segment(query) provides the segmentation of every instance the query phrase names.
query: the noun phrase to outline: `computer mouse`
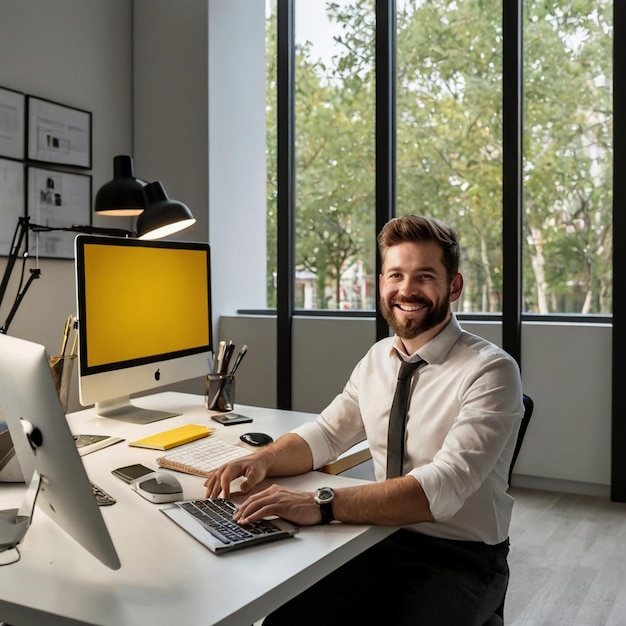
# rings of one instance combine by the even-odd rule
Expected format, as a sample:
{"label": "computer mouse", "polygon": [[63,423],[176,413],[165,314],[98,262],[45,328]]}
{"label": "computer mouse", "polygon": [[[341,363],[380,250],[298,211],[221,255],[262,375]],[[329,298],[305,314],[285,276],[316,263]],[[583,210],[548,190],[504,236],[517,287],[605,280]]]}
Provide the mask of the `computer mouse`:
{"label": "computer mouse", "polygon": [[167,503],[182,499],[183,495],[182,486],[176,477],[169,472],[163,471],[156,471],[133,480],[130,484],[131,488],[148,500],[155,503]]}
{"label": "computer mouse", "polygon": [[269,435],[264,433],[256,432],[250,432],[244,434],[240,436],[241,441],[250,445],[257,446],[263,446],[273,442],[273,438]]}

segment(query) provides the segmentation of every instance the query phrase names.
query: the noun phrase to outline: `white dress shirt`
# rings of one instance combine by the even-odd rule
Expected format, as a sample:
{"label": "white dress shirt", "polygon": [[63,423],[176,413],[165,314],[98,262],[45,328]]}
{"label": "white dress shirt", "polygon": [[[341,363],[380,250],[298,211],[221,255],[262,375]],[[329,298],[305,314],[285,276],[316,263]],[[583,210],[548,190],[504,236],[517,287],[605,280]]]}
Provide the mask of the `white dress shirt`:
{"label": "white dress shirt", "polygon": [[[507,493],[508,472],[523,411],[522,390],[519,367],[512,357],[492,343],[462,330],[453,315],[448,325],[414,355],[402,355],[405,360],[425,359],[426,363],[414,375],[407,417],[404,473],[413,476],[421,485],[427,497],[435,522],[415,524],[407,528],[436,537],[498,544],[508,537],[513,500]],[[357,365],[344,389],[315,421],[293,430],[306,440],[311,449],[315,468],[319,468],[335,459],[354,444],[367,439],[371,451],[376,481],[385,481],[388,421],[400,363],[401,342],[391,337],[377,342]]]}

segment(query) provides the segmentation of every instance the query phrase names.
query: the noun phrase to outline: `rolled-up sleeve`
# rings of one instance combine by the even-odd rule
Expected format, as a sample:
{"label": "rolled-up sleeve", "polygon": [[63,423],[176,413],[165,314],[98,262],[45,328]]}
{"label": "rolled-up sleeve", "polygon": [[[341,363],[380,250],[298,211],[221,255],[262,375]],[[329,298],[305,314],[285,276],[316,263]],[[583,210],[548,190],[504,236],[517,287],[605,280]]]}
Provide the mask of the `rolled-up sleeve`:
{"label": "rolled-up sleeve", "polygon": [[354,445],[364,440],[366,436],[358,403],[355,382],[358,377],[360,363],[355,369],[344,389],[314,421],[303,425],[291,431],[302,437],[310,447],[313,458],[313,468],[317,469],[331,462]]}
{"label": "rolled-up sleeve", "polygon": [[468,500],[491,479],[501,482],[506,480],[523,409],[521,385],[517,365],[504,355],[485,362],[475,373],[467,372],[467,382],[459,387],[459,411],[446,435],[440,448],[429,463],[411,469],[409,473],[419,481],[429,502],[431,512],[436,521],[448,520],[458,513]]}

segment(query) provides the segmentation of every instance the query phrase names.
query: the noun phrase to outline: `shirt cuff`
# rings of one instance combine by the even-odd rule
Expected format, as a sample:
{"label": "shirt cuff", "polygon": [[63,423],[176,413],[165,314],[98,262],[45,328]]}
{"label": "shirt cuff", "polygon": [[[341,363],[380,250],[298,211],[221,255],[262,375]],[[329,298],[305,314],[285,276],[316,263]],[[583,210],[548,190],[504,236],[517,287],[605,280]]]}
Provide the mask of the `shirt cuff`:
{"label": "shirt cuff", "polygon": [[463,504],[453,490],[448,488],[444,491],[443,486],[447,484],[447,480],[442,471],[432,463],[427,465],[411,470],[408,475],[413,476],[420,484],[428,501],[431,514],[436,522],[444,521],[456,514]]}
{"label": "shirt cuff", "polygon": [[308,445],[311,451],[313,462],[313,469],[317,469],[329,463],[334,460],[336,455],[333,451],[322,431],[318,428],[314,422],[309,422],[291,431],[301,437]]}

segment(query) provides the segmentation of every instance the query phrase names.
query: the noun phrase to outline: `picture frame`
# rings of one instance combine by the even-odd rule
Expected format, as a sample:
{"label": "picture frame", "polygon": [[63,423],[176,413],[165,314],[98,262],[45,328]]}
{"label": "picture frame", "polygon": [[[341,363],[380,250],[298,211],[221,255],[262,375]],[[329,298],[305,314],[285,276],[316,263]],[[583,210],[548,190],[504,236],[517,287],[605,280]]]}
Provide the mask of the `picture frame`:
{"label": "picture frame", "polygon": [[6,256],[10,254],[13,237],[20,217],[24,216],[26,208],[25,197],[25,174],[23,162],[0,158],[0,256]]}
{"label": "picture frame", "polygon": [[20,160],[24,158],[25,146],[25,104],[26,98],[25,94],[17,91],[0,86],[0,157],[11,158]]}
{"label": "picture frame", "polygon": [[68,259],[74,259],[74,240],[77,233],[62,229],[77,226],[91,226],[92,177],[87,174],[55,170],[51,168],[28,166],[27,171],[27,214],[30,218],[31,225],[35,224],[46,227],[52,230],[29,235],[29,253],[41,257]]}
{"label": "picture frame", "polygon": [[91,112],[67,106],[59,103],[29,95],[27,99],[27,148],[26,155],[28,160],[87,169],[91,169],[92,163],[92,116]]}

